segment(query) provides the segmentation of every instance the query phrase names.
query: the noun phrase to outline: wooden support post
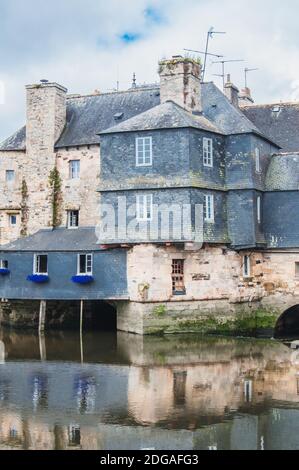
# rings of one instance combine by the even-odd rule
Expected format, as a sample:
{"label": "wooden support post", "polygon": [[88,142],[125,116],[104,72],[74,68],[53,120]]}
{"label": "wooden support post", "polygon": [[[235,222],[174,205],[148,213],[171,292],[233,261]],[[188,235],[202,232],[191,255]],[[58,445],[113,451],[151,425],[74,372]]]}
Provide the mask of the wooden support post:
{"label": "wooden support post", "polygon": [[45,328],[46,310],[46,301],[42,300],[40,302],[39,319],[39,333],[44,332]]}
{"label": "wooden support post", "polygon": [[80,305],[80,346],[81,358],[81,362],[82,364],[84,360],[83,345],[83,320],[84,306],[84,302],[81,298]]}

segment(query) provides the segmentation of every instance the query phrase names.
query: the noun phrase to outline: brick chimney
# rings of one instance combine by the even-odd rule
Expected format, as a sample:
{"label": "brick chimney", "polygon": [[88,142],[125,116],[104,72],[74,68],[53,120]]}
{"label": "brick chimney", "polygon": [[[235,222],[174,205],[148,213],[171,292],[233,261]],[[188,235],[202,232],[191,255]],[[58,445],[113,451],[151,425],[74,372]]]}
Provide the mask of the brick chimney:
{"label": "brick chimney", "polygon": [[243,89],[242,89],[240,93],[239,94],[239,105],[240,107],[254,104],[254,101],[251,95],[251,90],[247,87]]}
{"label": "brick chimney", "polygon": [[230,75],[227,75],[227,81],[225,84],[224,88],[224,92],[229,101],[236,107],[239,107],[239,89],[231,82],[231,78]]}
{"label": "brick chimney", "polygon": [[29,154],[35,151],[45,151],[46,149],[53,152],[55,143],[61,134],[66,122],[66,97],[67,89],[56,83],[50,83],[44,80],[40,84],[26,85],[27,95],[27,111],[26,134],[26,149]]}
{"label": "brick chimney", "polygon": [[181,56],[173,56],[171,59],[163,60],[159,63],[160,87],[161,103],[171,100],[173,101],[190,112],[199,113],[202,111],[201,102],[201,84],[200,80],[201,72],[201,64],[190,58],[185,58]]}

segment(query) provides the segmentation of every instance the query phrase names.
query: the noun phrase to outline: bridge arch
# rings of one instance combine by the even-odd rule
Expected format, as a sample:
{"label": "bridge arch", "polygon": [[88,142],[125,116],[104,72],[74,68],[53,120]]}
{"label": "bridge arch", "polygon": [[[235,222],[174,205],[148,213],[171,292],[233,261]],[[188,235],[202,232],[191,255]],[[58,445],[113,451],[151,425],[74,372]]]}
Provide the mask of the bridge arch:
{"label": "bridge arch", "polygon": [[274,333],[274,337],[278,339],[291,338],[299,338],[299,304],[298,304],[291,307],[284,311],[278,319],[275,326]]}

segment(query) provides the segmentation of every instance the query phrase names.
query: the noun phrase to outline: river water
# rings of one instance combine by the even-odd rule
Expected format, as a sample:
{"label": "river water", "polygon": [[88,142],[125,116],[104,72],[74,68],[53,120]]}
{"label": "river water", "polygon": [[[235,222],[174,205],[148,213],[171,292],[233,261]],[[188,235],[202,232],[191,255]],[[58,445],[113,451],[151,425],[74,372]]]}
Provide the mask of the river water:
{"label": "river water", "polygon": [[259,339],[205,338],[197,336],[141,337],[124,333],[85,333],[81,342],[79,334],[55,332],[40,337],[34,333],[1,331],[0,339],[0,449],[98,449],[109,450],[154,449],[158,450],[285,449],[299,449],[299,353],[280,341]]}

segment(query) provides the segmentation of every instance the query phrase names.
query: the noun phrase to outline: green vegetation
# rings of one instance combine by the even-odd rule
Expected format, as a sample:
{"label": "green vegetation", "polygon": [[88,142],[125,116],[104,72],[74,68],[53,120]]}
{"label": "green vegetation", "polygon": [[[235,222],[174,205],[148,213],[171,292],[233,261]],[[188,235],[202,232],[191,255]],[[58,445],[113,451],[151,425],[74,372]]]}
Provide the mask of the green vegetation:
{"label": "green vegetation", "polygon": [[29,217],[28,196],[29,198],[28,191],[28,187],[25,179],[23,177],[21,188],[21,228],[20,233],[22,238],[23,237],[27,236],[28,232],[28,223]]}
{"label": "green vegetation", "polygon": [[52,189],[52,222],[51,224],[53,228],[57,227],[62,224],[61,223],[61,204],[62,200],[61,183],[61,178],[58,170],[56,167],[50,172],[49,179],[49,184]]}
{"label": "green vegetation", "polygon": [[155,307],[153,311],[153,314],[158,317],[162,317],[166,315],[166,309],[165,305],[160,305],[156,307]]}

